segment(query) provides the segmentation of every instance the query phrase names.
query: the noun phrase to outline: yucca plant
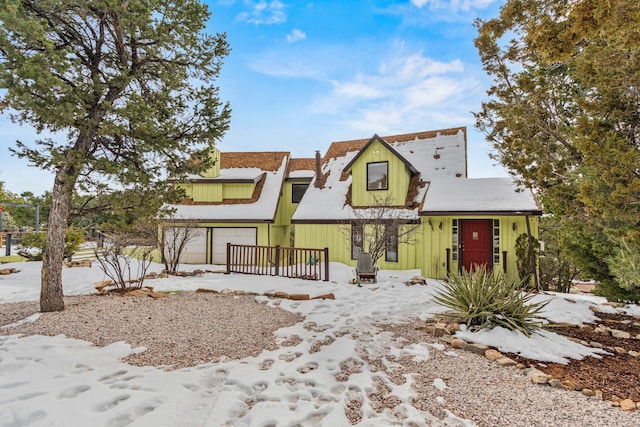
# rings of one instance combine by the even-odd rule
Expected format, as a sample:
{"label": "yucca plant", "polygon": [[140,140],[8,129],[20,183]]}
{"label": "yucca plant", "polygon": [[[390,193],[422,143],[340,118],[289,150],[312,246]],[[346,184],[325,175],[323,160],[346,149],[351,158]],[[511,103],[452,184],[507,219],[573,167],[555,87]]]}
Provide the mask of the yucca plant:
{"label": "yucca plant", "polygon": [[517,278],[513,279],[506,279],[502,273],[495,271],[487,273],[485,269],[479,268],[472,272],[453,273],[443,285],[444,289],[435,296],[435,301],[441,305],[452,310],[451,317],[462,318],[470,330],[476,330],[501,326],[513,331],[520,331],[528,337],[543,325],[535,319],[548,302],[536,303],[529,302],[534,295],[520,291],[520,282]]}

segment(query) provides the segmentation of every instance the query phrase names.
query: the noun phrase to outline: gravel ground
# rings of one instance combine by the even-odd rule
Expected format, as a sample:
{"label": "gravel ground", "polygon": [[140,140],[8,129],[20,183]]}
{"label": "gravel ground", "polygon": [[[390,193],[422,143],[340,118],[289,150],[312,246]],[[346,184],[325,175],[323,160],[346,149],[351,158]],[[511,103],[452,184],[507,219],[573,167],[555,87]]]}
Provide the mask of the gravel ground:
{"label": "gravel ground", "polygon": [[[377,325],[382,330],[351,334],[358,342],[360,360],[348,359],[342,367],[345,376],[367,369],[374,373],[375,390],[368,390],[366,397],[375,411],[393,410],[399,400],[390,391],[389,384],[403,384],[411,380],[415,398],[412,405],[443,419],[446,410],[472,420],[480,426],[577,426],[606,427],[640,425],[639,412],[624,412],[592,397],[530,383],[519,369],[499,367],[480,356],[445,347],[419,329],[424,323],[416,320],[400,325]],[[272,331],[305,320],[298,315],[257,302],[250,296],[229,296],[187,292],[166,298],[124,297],[116,295],[65,297],[66,308],[64,312],[43,314],[37,321],[10,328],[0,328],[0,334],[60,334],[89,341],[101,346],[120,341],[148,348],[145,352],[129,356],[127,363],[177,368],[229,358],[236,359],[257,355],[264,349],[278,348]],[[417,362],[412,357],[394,357],[390,349],[372,348],[372,337],[382,331],[393,333],[393,347],[407,346],[413,343],[428,343],[430,358]],[[0,325],[10,324],[38,312],[38,302],[0,304]],[[352,422],[360,421],[362,402],[365,396],[355,396],[345,411]]]}
{"label": "gravel ground", "polygon": [[[119,341],[125,341],[133,347],[147,347],[145,352],[129,356],[126,361],[131,364],[141,366],[149,365],[170,367],[176,369],[220,360],[224,358],[236,359],[259,355],[264,349],[273,350],[278,348],[273,332],[283,327],[292,325],[303,320],[300,316],[278,308],[273,308],[255,301],[255,296],[225,296],[206,293],[186,292],[165,298],[154,299],[145,296],[135,297],[123,297],[119,295],[85,296],[65,297],[65,310],[61,312],[45,313],[35,322],[9,328],[0,328],[0,334],[37,334],[53,336],[63,334],[68,337],[90,341],[99,346],[103,346]],[[39,310],[39,304],[35,302],[0,304],[0,325],[10,324],[35,313]]]}

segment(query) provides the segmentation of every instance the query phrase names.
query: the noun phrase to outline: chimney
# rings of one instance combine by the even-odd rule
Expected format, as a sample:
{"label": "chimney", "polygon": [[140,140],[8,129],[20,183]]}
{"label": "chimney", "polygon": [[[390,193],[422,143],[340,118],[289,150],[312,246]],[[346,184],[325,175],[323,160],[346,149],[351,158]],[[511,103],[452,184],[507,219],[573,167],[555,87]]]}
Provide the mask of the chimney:
{"label": "chimney", "polygon": [[317,188],[323,188],[324,184],[324,183],[321,164],[321,157],[320,152],[318,149],[316,152],[315,161],[316,171],[315,173],[316,177],[314,186]]}

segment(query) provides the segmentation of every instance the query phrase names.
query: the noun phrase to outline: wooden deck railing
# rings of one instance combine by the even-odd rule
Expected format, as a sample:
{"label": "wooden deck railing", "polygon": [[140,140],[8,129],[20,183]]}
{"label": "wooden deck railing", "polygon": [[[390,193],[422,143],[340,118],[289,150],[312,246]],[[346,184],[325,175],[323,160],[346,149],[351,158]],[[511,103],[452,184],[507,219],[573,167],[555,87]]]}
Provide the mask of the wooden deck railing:
{"label": "wooden deck railing", "polygon": [[237,273],[278,276],[311,280],[318,280],[329,281],[328,248],[321,249],[305,248],[297,248],[274,246],[239,245],[227,243],[227,273]]}

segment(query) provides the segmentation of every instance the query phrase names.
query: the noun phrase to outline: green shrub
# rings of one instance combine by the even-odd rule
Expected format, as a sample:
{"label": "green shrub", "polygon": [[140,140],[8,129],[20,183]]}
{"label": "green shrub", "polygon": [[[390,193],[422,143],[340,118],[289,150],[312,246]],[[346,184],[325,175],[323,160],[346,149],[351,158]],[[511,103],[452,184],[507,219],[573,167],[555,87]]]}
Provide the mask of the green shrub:
{"label": "green shrub", "polygon": [[541,327],[541,323],[534,320],[547,303],[529,303],[534,294],[525,293],[520,290],[520,283],[519,279],[507,280],[498,270],[488,273],[483,269],[477,269],[473,272],[452,273],[448,282],[444,283],[444,289],[435,296],[435,301],[441,305],[453,310],[452,317],[462,318],[470,330],[500,326],[513,331],[519,331],[528,336]]}
{"label": "green shrub", "polygon": [[[46,247],[46,232],[35,232],[23,236],[17,249],[18,254],[30,260],[42,260],[42,256]],[[64,254],[65,258],[70,256],[79,249],[79,246],[84,242],[84,234],[83,230],[72,226],[67,229],[66,233]]]}

